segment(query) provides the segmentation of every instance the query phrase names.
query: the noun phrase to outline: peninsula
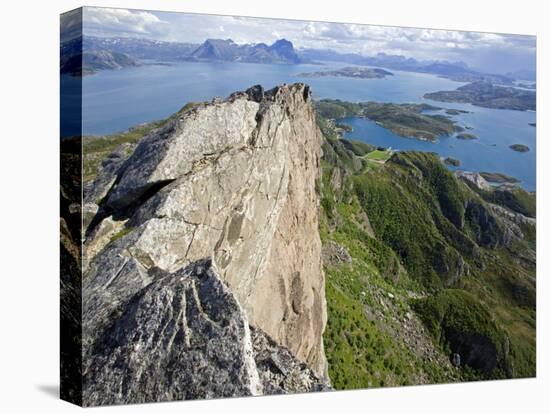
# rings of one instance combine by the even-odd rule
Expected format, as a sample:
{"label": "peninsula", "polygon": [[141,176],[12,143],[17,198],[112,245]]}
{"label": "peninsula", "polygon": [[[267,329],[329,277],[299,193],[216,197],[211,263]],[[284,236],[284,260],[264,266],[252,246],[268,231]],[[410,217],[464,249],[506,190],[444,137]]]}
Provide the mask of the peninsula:
{"label": "peninsula", "polygon": [[449,136],[464,129],[446,116],[440,115],[425,114],[426,110],[438,110],[442,108],[426,104],[402,104],[371,102],[354,103],[338,100],[325,99],[315,102],[316,110],[323,116],[330,119],[337,119],[352,116],[364,117],[391,131],[399,136],[434,142],[441,136]]}
{"label": "peninsula", "polygon": [[298,73],[296,76],[303,77],[324,77],[328,76],[343,77],[353,78],[368,79],[382,79],[388,76],[393,76],[393,73],[390,72],[383,69],[376,68],[358,67],[345,67],[340,69],[334,70]]}
{"label": "peninsula", "polygon": [[536,110],[536,93],[530,90],[526,90],[510,87],[497,86],[485,81],[478,81],[460,87],[453,91],[441,91],[424,94],[424,98],[442,102],[446,102],[469,103],[476,106],[498,109],[507,109],[523,111],[532,110]]}

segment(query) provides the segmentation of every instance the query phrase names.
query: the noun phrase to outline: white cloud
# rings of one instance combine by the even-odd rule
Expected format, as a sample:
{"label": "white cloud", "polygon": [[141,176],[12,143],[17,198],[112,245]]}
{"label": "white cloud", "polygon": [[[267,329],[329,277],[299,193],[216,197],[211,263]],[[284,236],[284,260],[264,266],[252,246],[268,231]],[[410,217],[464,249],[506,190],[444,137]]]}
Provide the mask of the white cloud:
{"label": "white cloud", "polygon": [[207,15],[118,9],[85,8],[84,29],[86,34],[101,36],[122,36],[145,37],[161,40],[200,43],[209,38],[230,38],[239,43],[271,43],[280,38],[285,38],[293,42],[297,48],[307,48],[331,49],[341,52],[371,55],[376,53],[397,54],[428,60],[462,60],[474,67],[480,62],[490,67],[489,60],[498,55],[501,62],[507,61],[519,65],[528,57],[532,62],[535,51],[535,37],[512,35],[458,31],[350,24],[255,18],[232,16]]}
{"label": "white cloud", "polygon": [[151,12],[135,10],[87,7],[84,10],[84,29],[85,33],[93,34],[97,32],[104,33],[109,31],[116,34],[139,34],[144,36],[149,35],[158,35],[168,28],[168,23],[162,20]]}

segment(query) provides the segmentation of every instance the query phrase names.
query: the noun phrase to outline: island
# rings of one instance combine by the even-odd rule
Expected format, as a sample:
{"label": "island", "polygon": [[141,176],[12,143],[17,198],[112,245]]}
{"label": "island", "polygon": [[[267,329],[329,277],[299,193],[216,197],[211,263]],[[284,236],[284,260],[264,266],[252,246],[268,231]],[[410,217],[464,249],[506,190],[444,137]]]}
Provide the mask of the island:
{"label": "island", "polygon": [[456,135],[456,138],[462,140],[474,140],[479,138],[475,135],[470,133],[461,133]]}
{"label": "island", "polygon": [[62,56],[60,69],[62,74],[74,76],[82,76],[94,74],[101,70],[105,70],[109,69],[113,70],[139,66],[141,64],[127,54],[100,50],[101,51],[87,51],[83,53],[78,53],[71,55]]}
{"label": "island", "polygon": [[469,103],[476,106],[498,109],[507,109],[523,111],[532,110],[536,110],[536,92],[529,90],[524,90],[512,87],[497,86],[487,81],[478,81],[460,87],[453,91],[441,91],[424,94],[424,98],[442,102]]}
{"label": "island", "polygon": [[348,132],[352,132],[353,130],[352,126],[348,125],[349,124],[339,123],[335,123],[335,126],[337,130]]}
{"label": "island", "polygon": [[352,78],[371,79],[381,79],[387,76],[393,76],[393,73],[382,69],[377,68],[357,67],[345,67],[340,69],[334,70],[298,73],[296,76],[303,77],[323,77],[327,76],[346,77]]}
{"label": "island", "polygon": [[446,108],[445,113],[449,115],[454,115],[465,114],[472,113],[469,111],[456,109],[450,108],[452,109],[447,109]]}
{"label": "island", "polygon": [[427,104],[402,104],[370,102],[355,103],[332,99],[323,99],[315,103],[317,112],[327,119],[337,119],[354,116],[366,118],[402,137],[434,142],[441,136],[450,136],[464,129],[448,117],[439,114],[433,115],[423,113],[428,110],[438,110],[443,109]]}
{"label": "island", "polygon": [[503,174],[504,173],[486,172],[480,172],[479,174],[488,182],[492,183],[503,184],[515,184],[521,182],[517,178]]}
{"label": "island", "polygon": [[528,123],[529,126],[536,127],[536,123]]}
{"label": "island", "polygon": [[448,157],[443,160],[443,161],[445,165],[451,166],[458,167],[461,165],[460,161],[456,159],[451,157]]}
{"label": "island", "polygon": [[528,146],[521,144],[512,144],[514,145],[510,145],[509,148],[517,152],[522,152],[522,153],[530,151],[530,149]]}

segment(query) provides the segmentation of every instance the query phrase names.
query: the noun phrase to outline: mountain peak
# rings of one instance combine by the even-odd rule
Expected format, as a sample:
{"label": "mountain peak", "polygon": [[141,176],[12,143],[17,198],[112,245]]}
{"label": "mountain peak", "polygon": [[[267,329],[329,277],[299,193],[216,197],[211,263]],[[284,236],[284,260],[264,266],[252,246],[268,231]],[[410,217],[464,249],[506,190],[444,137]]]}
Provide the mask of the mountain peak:
{"label": "mountain peak", "polygon": [[[302,84],[284,85],[265,91],[260,85],[230,95],[227,99],[193,106],[141,140],[124,161],[125,169],[102,169],[100,178],[91,184],[91,191],[106,193],[102,206],[121,213],[131,206],[131,230],[109,244],[102,244],[103,231],[114,221],[100,215],[87,230],[86,260],[90,263],[83,288],[83,328],[87,336],[84,345],[86,379],[83,392],[86,405],[112,404],[216,396],[238,396],[328,389],[323,336],[327,315],[318,216],[319,195],[315,184],[320,173],[321,136],[316,124],[309,86]],[[136,369],[149,373],[143,381],[134,381]],[[193,362],[207,368],[201,376],[196,375]],[[180,318],[167,329],[164,323],[176,315]],[[122,252],[136,252],[136,257],[125,256]]]}
{"label": "mountain peak", "polygon": [[292,47],[293,49],[293,43],[290,41],[284,38],[283,38],[275,41],[272,46],[275,47],[281,46]]}
{"label": "mountain peak", "polygon": [[277,54],[281,58],[291,63],[300,63],[300,59],[297,54],[293,46],[292,42],[289,41],[283,38],[276,41],[271,45],[269,49]]}
{"label": "mountain peak", "polygon": [[300,59],[297,54],[291,42],[285,39],[279,39],[269,46],[264,43],[250,44],[237,44],[231,39],[207,39],[191,54],[191,58],[198,60],[233,61],[255,63],[299,63]]}

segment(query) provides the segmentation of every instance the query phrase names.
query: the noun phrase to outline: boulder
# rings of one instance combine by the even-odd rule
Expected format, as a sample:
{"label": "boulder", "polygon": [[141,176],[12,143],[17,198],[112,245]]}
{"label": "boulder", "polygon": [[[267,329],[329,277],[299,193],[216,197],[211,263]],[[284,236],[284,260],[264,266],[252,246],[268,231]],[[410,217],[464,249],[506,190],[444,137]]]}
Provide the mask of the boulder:
{"label": "boulder", "polygon": [[460,367],[461,363],[461,361],[460,354],[456,353],[453,353],[451,356],[451,361],[452,365],[456,367]]}
{"label": "boulder", "polygon": [[462,180],[468,184],[473,186],[481,190],[489,190],[493,187],[478,173],[465,171],[455,171],[455,175]]}
{"label": "boulder", "polygon": [[322,255],[324,264],[334,266],[352,264],[352,258],[348,252],[344,247],[333,241],[329,241],[323,245],[322,250]]}

